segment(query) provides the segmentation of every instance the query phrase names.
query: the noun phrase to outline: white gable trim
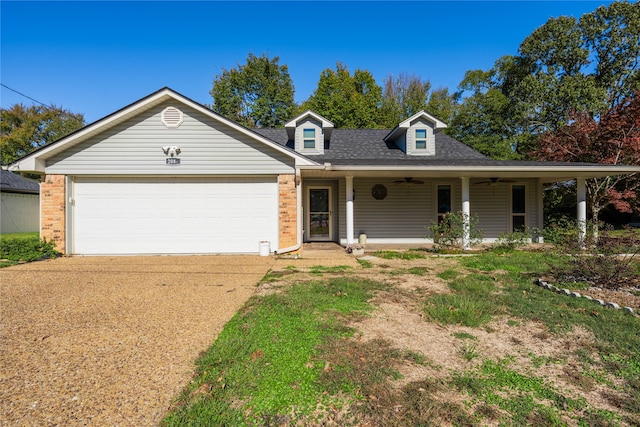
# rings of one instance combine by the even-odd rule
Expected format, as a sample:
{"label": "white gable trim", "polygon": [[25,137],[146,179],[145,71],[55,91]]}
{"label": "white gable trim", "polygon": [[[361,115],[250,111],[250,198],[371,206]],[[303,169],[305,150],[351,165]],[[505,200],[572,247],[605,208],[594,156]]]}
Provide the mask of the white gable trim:
{"label": "white gable trim", "polygon": [[168,100],[173,100],[193,108],[215,120],[229,126],[245,135],[295,159],[296,165],[316,165],[317,163],[222,116],[178,93],[169,88],[164,88],[115,112],[93,123],[22,158],[10,165],[10,170],[45,172],[45,161],[52,156],[70,148],[77,144],[145,111]]}
{"label": "white gable trim", "polygon": [[317,121],[321,122],[323,128],[333,128],[334,124],[325,118],[314,112],[310,110],[308,110],[286,123],[284,128],[296,128],[297,122],[310,116]]}

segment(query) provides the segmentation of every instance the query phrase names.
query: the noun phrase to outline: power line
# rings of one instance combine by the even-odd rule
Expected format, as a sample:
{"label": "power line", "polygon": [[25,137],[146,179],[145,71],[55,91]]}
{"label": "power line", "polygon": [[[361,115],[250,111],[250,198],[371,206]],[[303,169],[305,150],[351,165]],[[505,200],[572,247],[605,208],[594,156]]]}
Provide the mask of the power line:
{"label": "power line", "polygon": [[47,108],[55,110],[56,108],[54,107],[39,101],[35,99],[8,86],[3,83],[0,83],[1,86],[11,91],[31,100]]}

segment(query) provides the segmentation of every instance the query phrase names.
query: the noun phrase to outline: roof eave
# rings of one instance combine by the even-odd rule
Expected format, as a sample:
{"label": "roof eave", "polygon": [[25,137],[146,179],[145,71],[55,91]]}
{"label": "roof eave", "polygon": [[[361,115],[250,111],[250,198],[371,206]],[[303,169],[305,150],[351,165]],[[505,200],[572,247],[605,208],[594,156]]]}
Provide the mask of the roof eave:
{"label": "roof eave", "polygon": [[470,177],[484,178],[497,177],[528,178],[540,178],[544,181],[568,180],[578,178],[591,178],[640,173],[640,166],[616,165],[593,165],[587,164],[565,165],[505,165],[480,165],[458,166],[426,165],[386,165],[382,166],[350,165],[333,165],[325,162],[324,168],[314,168],[315,171],[321,170],[326,173],[334,173],[342,176],[350,174],[363,177],[402,176],[409,174],[418,174],[424,177],[445,177],[449,178]]}

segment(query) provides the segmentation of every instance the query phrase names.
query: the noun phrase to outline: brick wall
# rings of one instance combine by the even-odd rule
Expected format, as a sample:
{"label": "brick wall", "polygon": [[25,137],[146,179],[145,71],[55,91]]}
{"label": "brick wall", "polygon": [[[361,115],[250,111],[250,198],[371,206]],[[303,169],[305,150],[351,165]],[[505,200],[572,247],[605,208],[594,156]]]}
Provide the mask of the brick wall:
{"label": "brick wall", "polygon": [[63,253],[67,252],[65,244],[66,240],[66,196],[65,189],[66,175],[46,175],[43,179],[40,187],[41,209],[41,237],[48,241],[53,240],[56,244],[56,249]]}
{"label": "brick wall", "polygon": [[279,249],[294,246],[297,242],[297,207],[296,178],[294,174],[280,175],[278,180],[279,188]]}

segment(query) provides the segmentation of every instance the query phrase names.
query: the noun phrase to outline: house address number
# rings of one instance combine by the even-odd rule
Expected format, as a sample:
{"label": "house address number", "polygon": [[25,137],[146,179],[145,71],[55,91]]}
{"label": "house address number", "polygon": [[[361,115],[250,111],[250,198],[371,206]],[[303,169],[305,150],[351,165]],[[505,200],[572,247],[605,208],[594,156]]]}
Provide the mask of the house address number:
{"label": "house address number", "polygon": [[166,165],[180,165],[180,158],[170,157],[171,158],[166,158]]}

